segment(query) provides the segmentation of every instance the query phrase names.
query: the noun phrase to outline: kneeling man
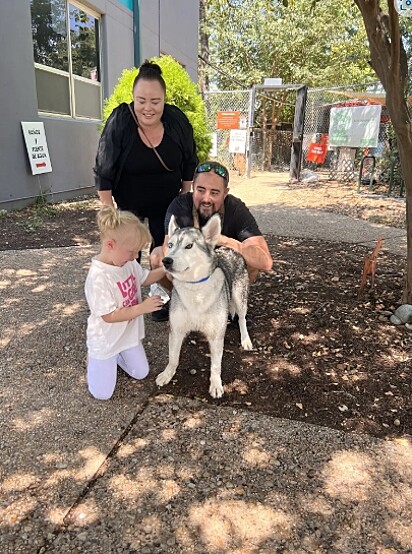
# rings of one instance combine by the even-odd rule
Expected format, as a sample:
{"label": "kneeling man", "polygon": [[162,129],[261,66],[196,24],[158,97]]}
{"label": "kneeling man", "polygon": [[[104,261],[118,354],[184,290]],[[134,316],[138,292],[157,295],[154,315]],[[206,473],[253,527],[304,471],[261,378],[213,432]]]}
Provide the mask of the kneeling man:
{"label": "kneeling man", "polygon": [[[195,171],[193,181],[193,191],[180,195],[173,200],[166,213],[165,222],[166,237],[163,246],[155,248],[151,254],[151,268],[160,267],[167,252],[168,238],[167,234],[170,219],[173,214],[179,227],[203,227],[210,217],[215,213],[219,213],[222,223],[222,232],[218,245],[234,249],[242,255],[246,262],[250,282],[254,283],[260,271],[270,272],[273,263],[267,243],[259,229],[255,219],[249,210],[243,202],[229,193],[229,172],[224,166],[216,162],[210,161],[198,165]],[[157,321],[163,321],[168,319],[168,308],[166,304],[163,309],[152,314],[153,319]],[[162,285],[170,290],[172,284],[165,279]]]}

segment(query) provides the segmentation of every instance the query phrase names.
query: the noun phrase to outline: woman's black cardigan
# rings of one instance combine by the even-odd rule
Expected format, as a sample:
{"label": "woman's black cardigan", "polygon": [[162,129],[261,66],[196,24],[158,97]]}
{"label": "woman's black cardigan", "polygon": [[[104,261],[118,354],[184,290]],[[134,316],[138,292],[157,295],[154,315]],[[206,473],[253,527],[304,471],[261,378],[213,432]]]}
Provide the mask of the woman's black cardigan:
{"label": "woman's black cardigan", "polygon": [[[136,125],[126,103],[122,103],[113,110],[105,125],[99,143],[94,170],[95,178],[95,183],[97,190],[114,190],[119,181],[121,172],[130,150],[137,131]],[[181,175],[183,181],[192,181],[195,168],[198,162],[193,134],[193,129],[185,114],[178,107],[165,103],[163,115],[161,119],[164,127],[164,131],[178,146],[182,153]]]}

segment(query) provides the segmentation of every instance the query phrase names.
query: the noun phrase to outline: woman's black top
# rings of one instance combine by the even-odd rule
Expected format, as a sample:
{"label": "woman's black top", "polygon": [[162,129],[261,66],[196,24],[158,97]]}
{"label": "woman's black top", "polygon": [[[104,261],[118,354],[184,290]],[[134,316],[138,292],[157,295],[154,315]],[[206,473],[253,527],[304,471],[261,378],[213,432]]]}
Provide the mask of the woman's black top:
{"label": "woman's black top", "polygon": [[154,152],[142,142],[127,104],[123,103],[113,110],[107,121],[100,139],[94,170],[96,189],[101,190],[111,190],[116,201],[121,208],[130,210],[142,216],[154,215],[164,213],[171,200],[177,195],[181,187],[181,181],[191,181],[198,161],[193,136],[193,128],[184,113],[177,107],[165,103],[162,121],[164,128],[164,135],[161,143],[156,149],[172,172],[168,172],[161,164]]}
{"label": "woman's black top", "polygon": [[137,215],[141,217],[148,217],[165,213],[170,203],[180,192],[182,177],[181,173],[182,155],[180,150],[176,143],[165,134],[161,143],[156,149],[171,172],[166,171],[151,148],[147,147],[136,132],[131,149],[126,159],[117,185],[113,193],[114,197],[119,208],[132,210]]}

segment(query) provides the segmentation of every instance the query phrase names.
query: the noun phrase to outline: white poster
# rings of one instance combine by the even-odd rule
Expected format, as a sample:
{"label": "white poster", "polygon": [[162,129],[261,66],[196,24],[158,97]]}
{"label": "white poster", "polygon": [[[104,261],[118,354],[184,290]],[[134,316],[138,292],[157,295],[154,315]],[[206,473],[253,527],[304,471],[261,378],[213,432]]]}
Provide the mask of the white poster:
{"label": "white poster", "polygon": [[246,153],[246,146],[247,130],[233,129],[231,131],[230,129],[229,150],[230,153],[242,153],[242,154]]}
{"label": "white poster", "polygon": [[46,173],[52,171],[51,163],[47,145],[45,131],[43,122],[21,122],[24,138],[32,172],[32,175]]}
{"label": "white poster", "polygon": [[330,113],[329,142],[330,147],[337,146],[354,147],[376,147],[378,143],[379,129],[382,105],[370,105],[366,106],[332,108]]}

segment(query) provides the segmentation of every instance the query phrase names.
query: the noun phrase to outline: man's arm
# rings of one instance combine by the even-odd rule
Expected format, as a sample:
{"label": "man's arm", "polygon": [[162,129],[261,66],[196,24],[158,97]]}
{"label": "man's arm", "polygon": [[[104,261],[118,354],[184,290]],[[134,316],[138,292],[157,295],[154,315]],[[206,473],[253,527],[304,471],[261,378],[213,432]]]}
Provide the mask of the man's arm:
{"label": "man's arm", "polygon": [[191,191],[192,181],[184,181],[183,179],[181,189],[181,194],[183,194]]}
{"label": "man's arm", "polygon": [[232,249],[240,253],[243,257],[247,265],[259,270],[267,272],[272,269],[273,261],[266,241],[263,236],[258,236],[250,237],[241,242],[223,235],[220,236],[218,246],[224,246]]}

